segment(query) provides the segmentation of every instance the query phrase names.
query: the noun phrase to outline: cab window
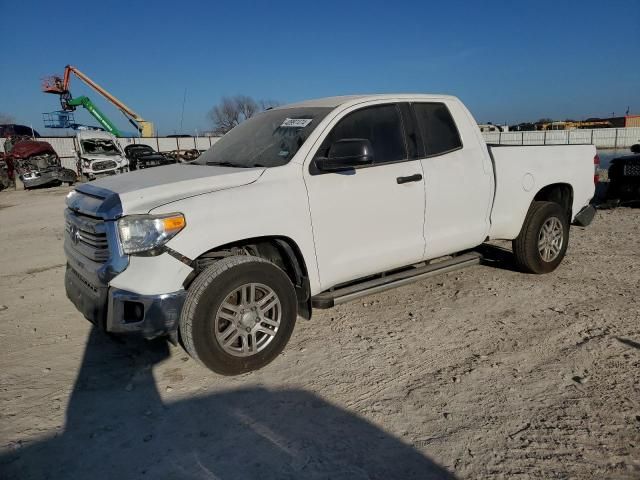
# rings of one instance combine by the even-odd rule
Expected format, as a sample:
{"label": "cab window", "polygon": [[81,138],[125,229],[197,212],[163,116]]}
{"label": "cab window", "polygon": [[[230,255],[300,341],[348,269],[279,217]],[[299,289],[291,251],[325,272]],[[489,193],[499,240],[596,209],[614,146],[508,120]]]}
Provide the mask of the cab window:
{"label": "cab window", "polygon": [[363,108],[347,115],[336,125],[324,141],[316,156],[326,156],[331,145],[341,139],[369,139],[373,148],[374,164],[393,162],[405,160],[407,156],[399,111],[395,104],[386,104]]}
{"label": "cab window", "polygon": [[446,105],[442,103],[415,103],[413,106],[418,122],[425,148],[426,157],[439,155],[462,148],[462,142],[454,120]]}

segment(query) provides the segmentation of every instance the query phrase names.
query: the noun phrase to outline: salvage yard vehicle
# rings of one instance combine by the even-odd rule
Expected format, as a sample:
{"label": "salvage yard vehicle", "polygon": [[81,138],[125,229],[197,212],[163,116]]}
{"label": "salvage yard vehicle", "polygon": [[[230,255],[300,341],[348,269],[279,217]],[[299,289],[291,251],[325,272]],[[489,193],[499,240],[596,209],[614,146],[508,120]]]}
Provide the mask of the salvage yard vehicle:
{"label": "salvage yard vehicle", "polygon": [[201,151],[197,149],[187,149],[185,150],[173,150],[167,153],[168,156],[176,160],[176,162],[190,162],[196,159],[201,155]]}
{"label": "salvage yard vehicle", "polygon": [[12,180],[7,163],[4,157],[4,153],[0,153],[0,191],[7,188],[12,184]]}
{"label": "salvage yard vehicle", "polygon": [[632,154],[616,158],[611,161],[608,171],[609,185],[606,196],[609,201],[624,203],[635,202],[640,202],[640,144],[636,144],[631,147]]}
{"label": "salvage yard vehicle", "polygon": [[42,141],[36,141],[29,139],[22,139],[14,142],[7,156],[9,157],[13,165],[14,173],[18,175],[23,184],[25,189],[51,185],[58,185],[63,182],[71,185],[75,182],[77,178],[76,174],[73,170],[62,167],[61,162],[56,152],[49,143]]}
{"label": "salvage yard vehicle", "polygon": [[129,167],[130,171],[139,170],[152,167],[173,164],[177,162],[177,160],[155,151],[152,147],[144,144],[134,144],[132,145],[127,145],[124,149],[124,151],[129,163]]}
{"label": "salvage yard vehicle", "polygon": [[590,145],[533,146],[487,146],[471,114],[455,96],[400,94],[324,98],[276,108],[258,114],[231,130],[194,162],[107,178],[77,187],[67,198],[65,248],[68,263],[65,278],[67,295],[85,317],[109,333],[140,333],[147,338],[166,335],[175,342],[180,340],[190,355],[215,372],[231,375],[254,370],[271,362],[284,348],[299,316],[310,320],[313,308],[325,308],[423,278],[480,263],[481,255],[472,249],[491,239],[512,239],[515,261],[522,271],[539,274],[553,271],[561,263],[568,246],[570,224],[589,225],[596,211],[589,203],[594,194],[594,147]]}
{"label": "salvage yard vehicle", "polygon": [[116,137],[107,132],[95,131],[80,131],[76,134],[77,144],[77,152],[76,150],[78,172],[82,177],[83,181],[90,181],[104,176],[113,175],[129,171],[129,163],[124,153],[117,142]]}

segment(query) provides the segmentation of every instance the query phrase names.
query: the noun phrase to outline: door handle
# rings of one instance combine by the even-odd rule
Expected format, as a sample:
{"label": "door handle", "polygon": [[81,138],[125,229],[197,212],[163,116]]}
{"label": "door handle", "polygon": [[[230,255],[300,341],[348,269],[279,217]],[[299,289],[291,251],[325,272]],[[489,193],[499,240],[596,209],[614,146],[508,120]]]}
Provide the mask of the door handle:
{"label": "door handle", "polygon": [[402,184],[410,182],[418,182],[422,180],[423,178],[422,174],[413,174],[415,175],[401,177],[397,177],[396,181],[397,181],[398,184]]}

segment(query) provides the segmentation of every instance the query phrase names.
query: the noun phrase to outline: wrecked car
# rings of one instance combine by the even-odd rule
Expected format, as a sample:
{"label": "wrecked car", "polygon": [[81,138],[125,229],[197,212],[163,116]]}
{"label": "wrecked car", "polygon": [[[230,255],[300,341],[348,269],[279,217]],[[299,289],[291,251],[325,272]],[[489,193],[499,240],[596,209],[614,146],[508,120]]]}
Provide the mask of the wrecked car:
{"label": "wrecked car", "polygon": [[185,163],[183,162],[188,162],[192,161],[196,159],[200,156],[202,152],[197,149],[189,149],[185,150],[174,150],[166,154],[173,158],[178,162]]}
{"label": "wrecked car", "polygon": [[607,201],[612,202],[628,203],[631,202],[640,202],[640,144],[635,144],[630,149],[632,154],[616,158],[611,161],[608,171],[609,185],[607,192]]}
{"label": "wrecked car", "polygon": [[10,178],[8,166],[4,158],[4,154],[0,152],[0,191],[5,189],[9,187],[12,183],[12,178]]}
{"label": "wrecked car", "polygon": [[[6,139],[3,145],[3,152],[0,152],[0,190],[8,188],[14,184],[15,180],[13,159],[10,154],[14,144],[23,140],[29,140],[32,138],[28,136],[11,135],[7,134],[2,136]],[[0,125],[0,134],[7,131],[3,129],[4,125]]]}
{"label": "wrecked car", "polygon": [[78,172],[84,181],[90,181],[100,177],[122,173],[129,171],[129,163],[124,153],[118,144],[115,136],[107,132],[93,131],[81,131],[76,134],[77,144],[77,152],[76,150]]}
{"label": "wrecked car", "polygon": [[157,152],[150,146],[142,144],[127,145],[124,149],[125,154],[129,162],[129,167],[131,171],[149,168],[159,166],[178,163],[176,159],[167,156],[159,152]]}
{"label": "wrecked car", "polygon": [[26,140],[20,140],[12,145],[10,152],[7,155],[10,159],[15,170],[26,189],[49,185],[57,185],[61,183],[65,183],[72,185],[76,180],[76,173],[72,170],[63,167],[57,154],[50,144],[42,141]]}

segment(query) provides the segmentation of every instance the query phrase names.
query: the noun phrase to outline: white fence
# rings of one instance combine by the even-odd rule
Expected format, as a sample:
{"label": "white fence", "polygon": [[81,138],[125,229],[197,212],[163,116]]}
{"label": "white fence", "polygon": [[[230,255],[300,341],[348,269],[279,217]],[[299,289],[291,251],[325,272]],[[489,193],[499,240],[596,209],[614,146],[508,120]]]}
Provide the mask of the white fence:
{"label": "white fence", "polygon": [[[592,144],[599,148],[624,148],[640,142],[640,127],[633,128],[549,131],[497,132],[483,132],[483,136],[488,143],[507,145],[549,145],[572,144]],[[187,150],[191,149],[206,150],[217,141],[217,137],[152,137],[148,138],[117,138],[118,143],[123,147],[133,144],[146,144],[160,152],[169,152],[175,150]],[[76,170],[76,165],[75,155],[77,142],[75,137],[43,137],[38,139],[50,143],[61,159],[63,166]],[[4,151],[4,139],[0,139],[0,151]]]}
{"label": "white fence", "polygon": [[549,145],[572,144],[592,144],[599,148],[624,148],[640,142],[640,127],[632,128],[614,128],[582,130],[561,130],[539,131],[505,132],[482,132],[487,143],[507,145]]}
{"label": "white fence", "polygon": [[[151,137],[147,138],[117,138],[117,141],[122,148],[132,144],[145,144],[150,146],[160,152],[169,152],[175,150],[188,150],[192,149],[205,150],[211,147],[219,138],[215,137]],[[35,140],[48,142],[53,148],[59,156],[64,167],[76,170],[76,159],[77,141],[75,137],[42,137]],[[4,143],[5,139],[0,139],[0,151],[4,152]]]}

